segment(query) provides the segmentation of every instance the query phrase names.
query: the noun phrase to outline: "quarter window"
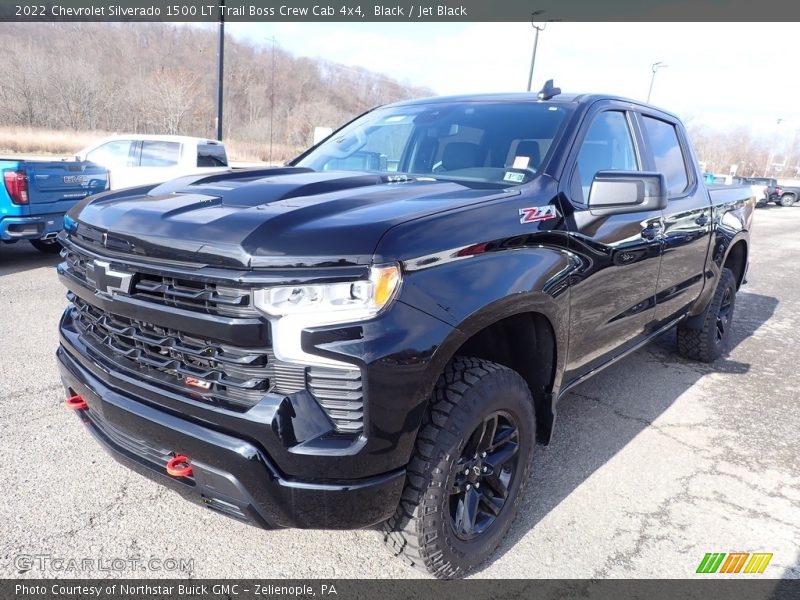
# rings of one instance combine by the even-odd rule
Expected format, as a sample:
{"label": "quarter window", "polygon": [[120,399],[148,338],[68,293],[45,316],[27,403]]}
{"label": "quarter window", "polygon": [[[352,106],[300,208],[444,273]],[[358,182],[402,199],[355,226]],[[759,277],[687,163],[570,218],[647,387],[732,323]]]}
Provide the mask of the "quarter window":
{"label": "quarter window", "polygon": [[687,189],[689,181],[685,160],[674,125],[652,117],[643,116],[644,128],[654,157],[656,170],[664,174],[666,178],[669,196],[678,195]]}

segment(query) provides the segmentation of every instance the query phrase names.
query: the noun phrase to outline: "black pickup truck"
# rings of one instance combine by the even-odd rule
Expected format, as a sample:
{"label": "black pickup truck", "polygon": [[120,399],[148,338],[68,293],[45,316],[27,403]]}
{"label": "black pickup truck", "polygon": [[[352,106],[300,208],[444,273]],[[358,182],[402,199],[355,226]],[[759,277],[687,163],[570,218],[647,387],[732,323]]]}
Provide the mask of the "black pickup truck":
{"label": "black pickup truck", "polygon": [[113,457],[218,512],[265,527],[358,528],[379,525],[393,553],[441,578],[461,577],[490,555],[510,527],[529,475],[535,443],[549,443],[559,399],[578,384],[677,324],[679,355],[708,362],[723,354],[730,336],[736,292],[746,276],[754,201],[749,187],[705,188],[682,124],[672,114],[631,100],[599,95],[566,95],[549,85],[541,93],[420,99],[377,108],[359,117],[284,167],[233,171],[98,195],[73,208],[60,235],[64,260],[57,268],[71,301],[60,322],[59,364],[69,407]]}
{"label": "black pickup truck", "polygon": [[768,187],[768,201],[774,202],[777,205],[785,207],[790,207],[795,204],[800,196],[800,187],[794,186],[786,186],[777,184],[773,186]]}

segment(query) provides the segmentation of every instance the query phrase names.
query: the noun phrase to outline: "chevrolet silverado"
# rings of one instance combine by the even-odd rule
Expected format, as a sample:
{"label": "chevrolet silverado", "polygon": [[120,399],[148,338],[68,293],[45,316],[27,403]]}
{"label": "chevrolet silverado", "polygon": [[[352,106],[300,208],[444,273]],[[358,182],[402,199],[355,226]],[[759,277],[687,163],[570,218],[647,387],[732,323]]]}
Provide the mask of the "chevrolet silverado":
{"label": "chevrolet silverado", "polygon": [[357,528],[379,525],[392,553],[440,578],[461,577],[490,556],[512,524],[529,476],[536,443],[549,443],[560,399],[574,387],[676,325],[678,354],[709,363],[724,353],[730,341],[736,294],[746,275],[754,201],[750,187],[706,188],[682,123],[670,113],[640,102],[602,95],[568,95],[549,85],[539,93],[419,99],[380,107],[357,118],[283,167],[231,171],[103,194],[72,209],[61,234],[64,262],[57,269],[71,300],[60,322],[61,344],[57,354],[69,408],[114,458],[215,511],[264,527]]}

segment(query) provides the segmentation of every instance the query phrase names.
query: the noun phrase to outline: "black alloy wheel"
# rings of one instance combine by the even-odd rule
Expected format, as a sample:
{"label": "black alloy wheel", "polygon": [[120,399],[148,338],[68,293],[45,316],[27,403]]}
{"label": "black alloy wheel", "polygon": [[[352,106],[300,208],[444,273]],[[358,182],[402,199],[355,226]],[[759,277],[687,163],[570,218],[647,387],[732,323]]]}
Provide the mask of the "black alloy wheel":
{"label": "black alloy wheel", "polygon": [[481,534],[493,525],[505,505],[509,490],[517,473],[519,442],[519,431],[513,416],[503,411],[496,411],[486,417],[470,437],[459,459],[453,466],[450,490],[450,515],[454,533],[461,539],[467,540]]}
{"label": "black alloy wheel", "polygon": [[731,324],[732,316],[732,311],[734,292],[730,287],[726,287],[717,315],[716,324],[716,341],[719,345],[725,340],[727,332]]}

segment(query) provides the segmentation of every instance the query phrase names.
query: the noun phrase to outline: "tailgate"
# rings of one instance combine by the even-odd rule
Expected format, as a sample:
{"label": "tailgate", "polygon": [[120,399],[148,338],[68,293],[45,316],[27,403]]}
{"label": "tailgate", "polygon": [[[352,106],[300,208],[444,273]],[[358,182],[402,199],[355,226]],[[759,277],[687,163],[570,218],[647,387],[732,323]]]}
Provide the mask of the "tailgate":
{"label": "tailgate", "polygon": [[105,168],[90,162],[82,161],[56,161],[48,162],[26,161],[24,165],[28,177],[29,195],[29,201],[31,205],[42,204],[52,204],[63,201],[73,201],[81,199],[89,195],[105,190],[107,186],[108,174]]}

